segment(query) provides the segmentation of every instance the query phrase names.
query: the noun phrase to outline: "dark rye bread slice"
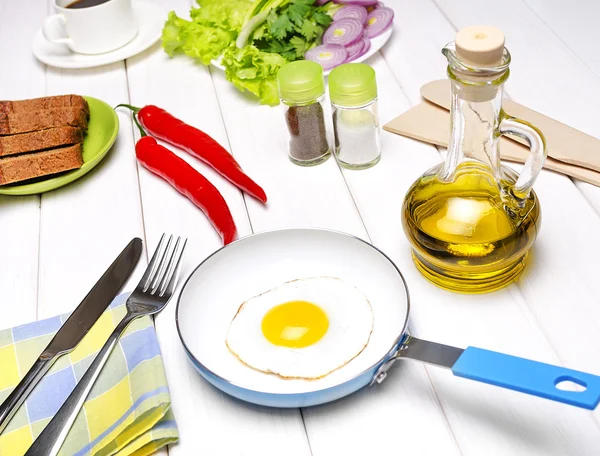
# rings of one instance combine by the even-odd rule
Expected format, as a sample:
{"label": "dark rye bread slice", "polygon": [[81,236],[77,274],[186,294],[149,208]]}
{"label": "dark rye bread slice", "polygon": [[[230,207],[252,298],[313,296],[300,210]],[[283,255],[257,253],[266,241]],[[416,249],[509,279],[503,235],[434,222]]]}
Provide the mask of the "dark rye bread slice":
{"label": "dark rye bread slice", "polygon": [[0,185],[13,183],[79,168],[83,165],[82,150],[82,144],[59,148],[46,151],[3,158],[0,158]]}
{"label": "dark rye bread slice", "polygon": [[0,156],[5,156],[48,149],[81,143],[83,140],[83,130],[79,128],[67,126],[62,126],[38,131],[7,136],[0,136]]}
{"label": "dark rye bread slice", "polygon": [[89,107],[87,102],[82,96],[69,94],[67,95],[62,95],[15,101],[0,101],[0,119],[4,113],[4,115],[8,115],[10,113],[27,112],[43,110],[55,108],[67,107],[80,108],[86,115],[89,119]]}
{"label": "dark rye bread slice", "polygon": [[62,126],[70,126],[85,129],[87,129],[87,119],[86,115],[81,109],[72,107],[59,107],[36,111],[23,111],[11,112],[3,118],[0,114],[0,135],[7,135],[30,132]]}

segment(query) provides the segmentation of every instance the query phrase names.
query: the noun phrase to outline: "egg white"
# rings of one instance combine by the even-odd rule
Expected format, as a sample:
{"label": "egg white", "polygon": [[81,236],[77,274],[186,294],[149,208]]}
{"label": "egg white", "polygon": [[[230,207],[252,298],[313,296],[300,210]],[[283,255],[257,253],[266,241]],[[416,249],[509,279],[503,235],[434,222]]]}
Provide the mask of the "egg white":
{"label": "egg white", "polygon": [[[241,305],[230,324],[226,340],[227,347],[240,361],[253,368],[266,373],[279,375],[284,378],[309,379],[317,379],[323,377],[345,365],[360,354],[368,344],[373,328],[373,312],[367,297],[355,287],[339,279],[330,277],[314,277],[294,280],[249,299]],[[317,342],[309,346],[301,348],[291,348],[274,345],[266,339],[262,332],[261,324],[264,317],[270,309],[284,303],[298,300],[310,302],[320,307],[327,315],[329,322],[329,327],[325,335]]]}

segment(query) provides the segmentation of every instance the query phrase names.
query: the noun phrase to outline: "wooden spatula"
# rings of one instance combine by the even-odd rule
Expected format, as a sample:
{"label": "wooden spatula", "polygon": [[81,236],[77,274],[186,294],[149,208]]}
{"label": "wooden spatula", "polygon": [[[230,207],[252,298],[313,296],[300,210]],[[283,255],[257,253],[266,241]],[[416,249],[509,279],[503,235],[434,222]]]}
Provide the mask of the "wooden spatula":
{"label": "wooden spatula", "polygon": [[[450,114],[447,110],[428,102],[423,102],[394,119],[384,126],[384,130],[436,145],[447,147],[450,134]],[[559,161],[550,157],[545,161],[544,168],[559,172],[600,187],[600,172]],[[500,140],[501,159],[524,163],[529,153],[529,149],[525,146],[503,136]]]}
{"label": "wooden spatula", "polygon": [[[504,99],[503,104],[504,110],[508,115],[516,117],[531,123],[542,131],[547,141],[549,157],[562,162],[594,170],[600,172],[600,139],[593,137],[510,100]],[[450,109],[451,91],[449,80],[437,80],[426,84],[420,88],[422,97],[431,102],[448,110]],[[522,138],[510,138],[523,143]]]}

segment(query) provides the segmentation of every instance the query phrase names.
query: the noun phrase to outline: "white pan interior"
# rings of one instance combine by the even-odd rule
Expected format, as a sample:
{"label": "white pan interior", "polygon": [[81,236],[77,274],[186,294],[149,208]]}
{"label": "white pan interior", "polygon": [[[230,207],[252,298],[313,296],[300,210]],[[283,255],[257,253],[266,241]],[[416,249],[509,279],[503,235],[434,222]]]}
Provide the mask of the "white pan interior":
{"label": "white pan interior", "polygon": [[[188,280],[181,294],[177,312],[178,326],[183,342],[194,358],[213,373],[234,384],[255,391],[280,394],[292,394],[313,392],[343,383],[373,366],[384,357],[404,330],[408,315],[408,296],[403,279],[393,263],[383,254],[368,244],[352,236],[324,230],[304,229],[291,229],[258,234],[244,238],[218,251],[198,267]],[[228,349],[225,342],[229,325],[241,304],[248,299],[291,280],[319,276],[337,277],[353,285],[366,295],[373,309],[374,327],[367,347],[349,364],[318,380],[290,380],[255,370],[243,364]]]}

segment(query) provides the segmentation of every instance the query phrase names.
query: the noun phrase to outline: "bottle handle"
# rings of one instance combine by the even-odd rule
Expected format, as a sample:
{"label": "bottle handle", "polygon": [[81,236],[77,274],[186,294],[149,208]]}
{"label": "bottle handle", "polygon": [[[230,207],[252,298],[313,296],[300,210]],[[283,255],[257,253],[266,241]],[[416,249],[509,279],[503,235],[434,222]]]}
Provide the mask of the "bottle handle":
{"label": "bottle handle", "polygon": [[513,188],[513,195],[521,202],[528,198],[530,191],[542,168],[547,156],[547,147],[545,138],[540,130],[528,122],[509,116],[502,112],[501,119],[498,130],[501,135],[513,135],[522,138],[528,143],[530,150],[530,154],[526,161],[517,181]]}

